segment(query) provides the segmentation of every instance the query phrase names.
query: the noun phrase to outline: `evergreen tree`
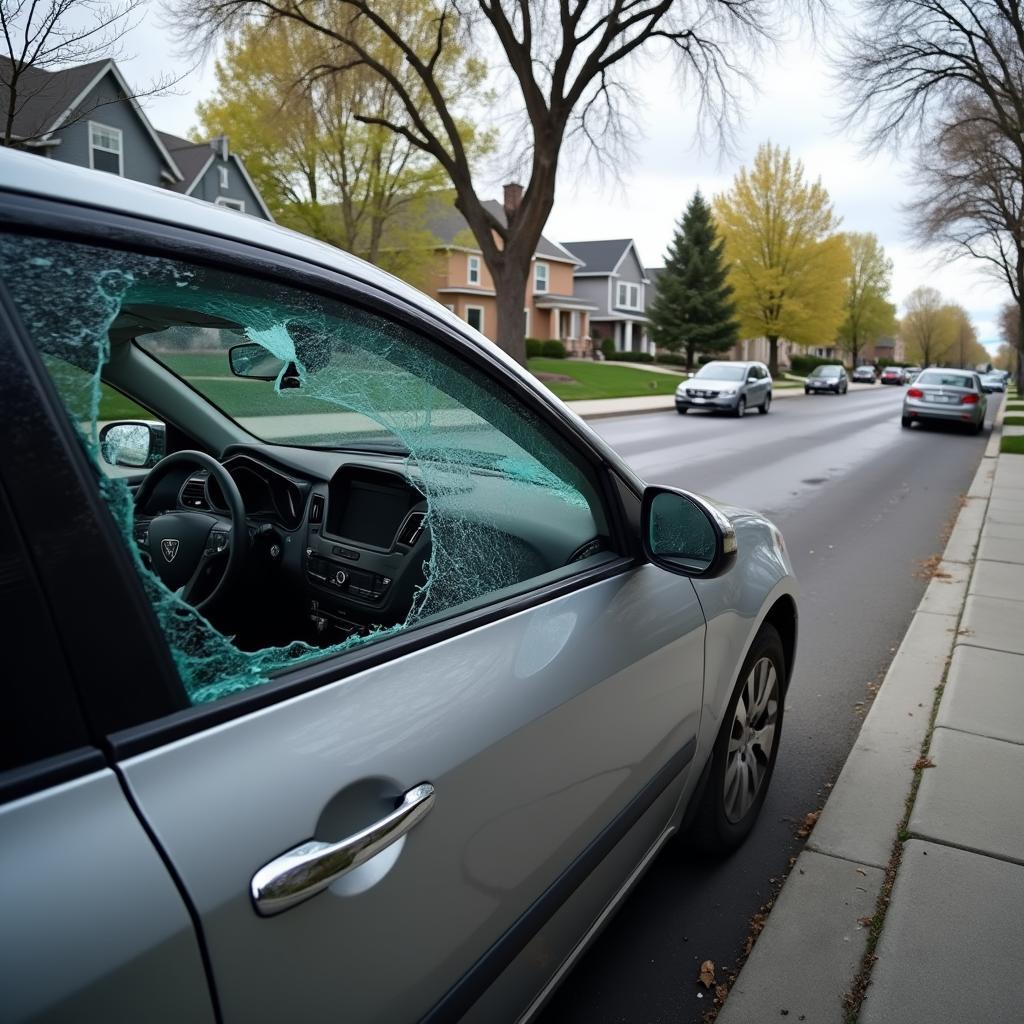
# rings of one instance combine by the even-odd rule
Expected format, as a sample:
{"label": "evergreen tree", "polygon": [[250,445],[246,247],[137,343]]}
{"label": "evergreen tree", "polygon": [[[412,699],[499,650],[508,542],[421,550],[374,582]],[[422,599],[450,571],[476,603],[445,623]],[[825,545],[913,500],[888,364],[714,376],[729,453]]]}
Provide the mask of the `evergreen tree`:
{"label": "evergreen tree", "polygon": [[693,369],[696,353],[713,354],[728,351],[738,340],[738,323],[735,317],[736,305],[731,299],[733,288],[727,281],[728,269],[723,260],[724,241],[718,235],[710,208],[698,190],[694,195],[676,229],[666,257],[666,265],[658,279],[656,296],[650,311],[654,340],[658,346],[674,351],[685,349],[688,368]]}

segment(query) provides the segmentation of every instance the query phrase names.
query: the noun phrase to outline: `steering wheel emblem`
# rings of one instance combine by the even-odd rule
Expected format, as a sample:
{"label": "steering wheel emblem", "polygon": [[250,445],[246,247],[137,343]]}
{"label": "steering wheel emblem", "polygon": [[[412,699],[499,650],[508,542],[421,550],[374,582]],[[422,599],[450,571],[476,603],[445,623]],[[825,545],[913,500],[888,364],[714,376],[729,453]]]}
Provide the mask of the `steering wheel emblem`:
{"label": "steering wheel emblem", "polygon": [[165,539],[161,541],[161,549],[164,557],[168,563],[172,562],[178,552],[180,543],[178,539]]}

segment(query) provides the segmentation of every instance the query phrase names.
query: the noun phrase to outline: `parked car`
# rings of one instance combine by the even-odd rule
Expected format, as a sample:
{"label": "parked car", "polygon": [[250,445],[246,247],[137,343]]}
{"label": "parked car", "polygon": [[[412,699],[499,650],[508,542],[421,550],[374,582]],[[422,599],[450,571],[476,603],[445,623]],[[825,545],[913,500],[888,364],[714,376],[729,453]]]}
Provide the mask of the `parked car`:
{"label": "parked car", "polygon": [[805,394],[830,391],[836,394],[846,394],[848,390],[849,380],[844,367],[840,365],[820,365],[815,367],[805,381]]}
{"label": "parked car", "polygon": [[980,376],[983,389],[988,393],[998,392],[1003,394],[1007,389],[1007,380],[1000,371],[994,371]]}
{"label": "parked car", "polygon": [[867,364],[855,368],[851,378],[854,382],[875,384],[877,380],[875,371],[873,366]]}
{"label": "parked car", "polygon": [[7,150],[0,154],[0,337],[5,399],[0,412],[0,599],[6,638],[0,748],[1,977],[4,1020],[215,1021],[498,1021],[534,1014],[670,836],[724,853],[754,828],[775,766],[797,636],[796,590],[781,533],[762,516],[644,481],[542,385],[439,303],[349,254],[260,220],[119,177]]}
{"label": "parked car", "polygon": [[937,368],[929,368],[920,374],[904,396],[901,424],[905,428],[910,428],[915,422],[924,423],[931,421],[963,424],[973,433],[978,434],[983,428],[987,407],[987,399],[978,374],[972,371]]}
{"label": "parked car", "polygon": [[914,381],[921,372],[921,367],[917,366],[903,367],[903,384],[909,384],[914,382]]}
{"label": "parked car", "polygon": [[766,365],[757,362],[712,361],[700,368],[697,373],[677,387],[675,394],[676,411],[681,415],[692,409],[727,412],[742,418],[748,409],[757,408],[762,415],[769,412],[772,399],[772,380]]}
{"label": "parked car", "polygon": [[898,385],[902,386],[905,382],[902,369],[898,367],[887,367],[883,369],[880,378],[880,384]]}

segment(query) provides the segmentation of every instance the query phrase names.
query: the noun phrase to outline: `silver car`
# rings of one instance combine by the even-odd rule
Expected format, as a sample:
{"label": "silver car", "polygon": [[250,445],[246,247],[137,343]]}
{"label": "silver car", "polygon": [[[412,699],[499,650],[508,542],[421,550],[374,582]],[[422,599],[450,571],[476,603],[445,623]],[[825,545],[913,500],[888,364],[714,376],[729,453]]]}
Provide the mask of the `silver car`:
{"label": "silver car", "polygon": [[499,1021],[533,1016],[668,840],[729,852],[754,828],[775,765],[797,638],[796,589],[780,531],[758,514],[645,482],[543,386],[445,308],[387,274],[323,243],[197,200],[38,156],[0,152],[0,334],[5,400],[0,413],[0,599],[7,637],[0,773],[0,975],[4,1020],[261,1021]]}
{"label": "silver car", "polygon": [[903,428],[910,428],[915,422],[923,424],[930,421],[961,424],[976,435],[983,429],[987,408],[987,398],[978,374],[972,371],[937,368],[933,367],[921,372],[905,394],[901,421]]}
{"label": "silver car", "polygon": [[713,361],[706,364],[693,376],[678,386],[675,393],[675,407],[681,415],[693,409],[728,412],[742,418],[749,409],[756,408],[763,414],[769,413],[772,399],[772,380],[766,365],[758,362]]}

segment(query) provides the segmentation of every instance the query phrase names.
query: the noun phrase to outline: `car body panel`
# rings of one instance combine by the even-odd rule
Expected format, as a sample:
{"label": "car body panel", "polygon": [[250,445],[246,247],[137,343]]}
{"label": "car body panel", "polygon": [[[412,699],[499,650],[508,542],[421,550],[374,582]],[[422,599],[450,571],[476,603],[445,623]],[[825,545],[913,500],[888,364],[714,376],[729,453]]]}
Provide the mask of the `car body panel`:
{"label": "car body panel", "polygon": [[[823,366],[815,368],[805,381],[805,393],[826,392],[843,393],[848,389],[849,380],[844,367]],[[828,373],[818,371],[829,371]]]}
{"label": "car body panel", "polygon": [[[225,1020],[306,1019],[337,1013],[353,1020],[418,1020],[496,942],[664,764],[681,751],[695,747],[702,708],[704,620],[690,580],[646,566],[437,645],[124,763],[123,770],[140,809],[176,866],[202,918]],[[248,894],[249,879],[264,863],[314,836],[333,843],[384,815],[398,794],[424,780],[437,787],[436,807],[405,839],[328,890],[271,920],[255,916]],[[637,862],[668,823],[666,819],[627,840]],[[253,972],[253,964],[288,962],[288,984],[275,972]],[[387,985],[367,985],[382,963],[389,964]]]}
{"label": "car body panel", "polygon": [[130,806],[113,771],[106,769],[0,806],[0,895],[4,904],[0,922],[2,1013],[4,1021],[96,1021],[213,1022],[215,1018],[207,979],[189,913],[166,868]]}

